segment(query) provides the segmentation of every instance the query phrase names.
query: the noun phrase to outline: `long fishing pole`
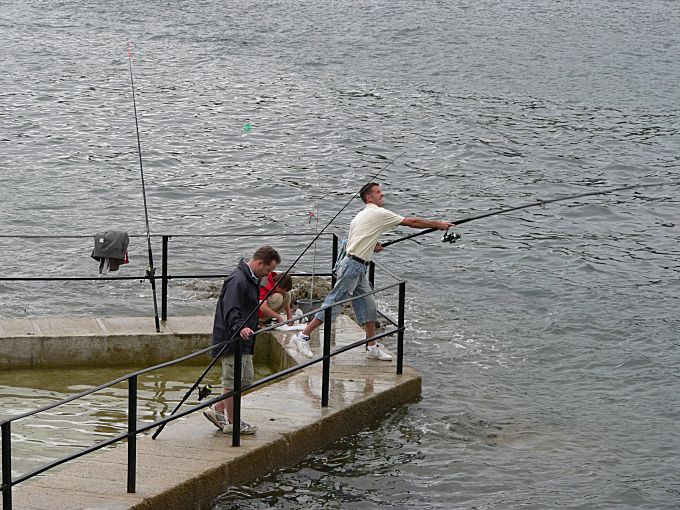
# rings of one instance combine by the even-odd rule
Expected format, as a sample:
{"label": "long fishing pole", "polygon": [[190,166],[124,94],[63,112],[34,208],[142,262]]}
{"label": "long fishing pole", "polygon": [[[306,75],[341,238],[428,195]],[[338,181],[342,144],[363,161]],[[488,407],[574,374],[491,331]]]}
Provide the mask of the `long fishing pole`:
{"label": "long fishing pole", "polygon": [[[173,410],[170,415],[173,416],[189,397],[194,390],[199,386],[205,376],[228,347],[235,339],[238,341],[240,328],[228,341],[227,340],[199,377],[193,384]],[[344,205],[326,224],[321,231],[316,234],[314,238],[283,274],[282,278],[288,275],[293,268],[310,248],[328,228],[339,215],[346,209],[359,193],[357,190]],[[243,325],[247,324],[251,317],[259,310],[261,306],[273,292],[275,288],[274,285],[259,302],[258,304],[242,322]],[[378,177],[391,165],[406,153],[402,152],[388,163],[382,167],[380,171],[371,177],[367,182],[371,182]],[[151,437],[155,440],[165,427],[166,422],[161,425]],[[218,299],[222,299],[221,295]]]}
{"label": "long fishing pole", "polygon": [[151,243],[147,204],[145,189],[145,184],[142,160],[142,154],[136,105],[135,93],[133,76],[131,58],[131,45],[128,43],[128,55],[134,114],[138,149],[139,161],[144,208],[146,227],[146,232],[148,248],[148,254],[149,264],[146,275],[150,282],[152,290],[154,304],[155,322],[156,332],[160,332],[160,326],[157,301],[155,278],[155,273]]}
{"label": "long fishing pole", "polygon": [[[309,304],[313,310],[314,298],[314,286],[315,278],[316,258],[317,248],[315,243],[314,248],[313,257],[312,276],[310,288]],[[318,215],[320,195],[320,178],[317,165],[315,165],[317,180],[317,196],[315,206],[315,233],[319,232],[318,231],[319,215]],[[311,222],[311,217],[312,213],[310,211],[310,224]]]}
{"label": "long fishing pole", "polygon": [[[680,184],[680,182],[663,182],[665,183],[642,184],[637,184],[590,192],[545,200],[541,200],[505,209],[501,209],[476,216],[453,221],[451,223],[458,225],[488,217],[515,211],[562,201],[568,201],[583,197],[605,194],[632,189],[654,187],[668,185],[675,185]],[[436,228],[430,228],[393,240],[381,244],[383,248],[405,240],[433,232],[439,230]],[[443,237],[443,241],[454,241],[460,235],[456,234]]]}

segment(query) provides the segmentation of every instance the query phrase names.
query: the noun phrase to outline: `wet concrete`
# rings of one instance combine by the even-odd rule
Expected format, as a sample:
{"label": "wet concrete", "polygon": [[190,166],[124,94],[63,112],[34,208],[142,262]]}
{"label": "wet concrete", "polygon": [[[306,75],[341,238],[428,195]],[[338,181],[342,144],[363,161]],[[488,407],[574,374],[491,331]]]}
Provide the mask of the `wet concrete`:
{"label": "wet concrete", "polygon": [[[174,317],[162,322],[160,334],[156,332],[154,319],[149,317],[128,317],[106,318],[82,317],[57,317],[29,319],[0,320],[0,369],[12,369],[64,367],[77,367],[85,365],[108,366],[149,366],[178,358],[211,345],[208,335],[212,330],[212,316],[191,316],[187,317]],[[207,354],[202,362],[209,358]]]}
{"label": "wet concrete", "polygon": [[[339,355],[332,361],[329,406],[321,408],[321,365],[316,365],[244,396],[242,418],[260,428],[255,436],[242,436],[241,447],[231,447],[231,437],[216,429],[200,412],[169,424],[156,440],[144,435],[138,438],[136,494],[126,493],[127,445],[123,444],[113,450],[89,455],[61,470],[22,484],[13,490],[14,507],[27,510],[50,509],[106,509],[209,509],[215,497],[238,485],[282,467],[293,465],[310,452],[374,424],[395,408],[418,399],[421,392],[421,377],[406,365],[402,375],[396,375],[396,361],[366,360],[363,347]],[[305,360],[295,349],[291,340],[293,334],[276,332],[267,352],[277,369]],[[362,338],[364,333],[350,318],[341,315],[335,322],[331,345],[340,346]],[[311,345],[316,356],[321,354],[322,337],[314,336]]]}

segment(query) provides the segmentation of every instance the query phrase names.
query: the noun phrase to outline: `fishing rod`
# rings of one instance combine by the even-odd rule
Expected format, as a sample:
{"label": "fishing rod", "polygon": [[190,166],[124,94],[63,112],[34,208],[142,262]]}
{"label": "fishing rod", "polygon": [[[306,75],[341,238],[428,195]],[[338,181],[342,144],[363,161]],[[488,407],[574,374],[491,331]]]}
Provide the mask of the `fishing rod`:
{"label": "fishing rod", "polygon": [[[603,190],[601,190],[545,200],[541,200],[505,209],[501,209],[476,216],[461,219],[450,223],[457,226],[469,222],[497,215],[538,206],[542,207],[548,204],[563,201],[568,201],[583,197],[613,193],[614,192],[640,188],[645,188],[669,185],[675,185],[680,184],[680,182],[662,182],[664,183],[640,184],[629,185]],[[429,228],[424,230],[393,240],[382,243],[383,248],[399,242],[439,230],[436,228]],[[461,237],[460,233],[446,231],[441,240],[443,242],[453,243]]]}
{"label": "fishing rod", "polygon": [[156,332],[160,333],[160,326],[157,301],[155,278],[155,271],[154,267],[150,233],[145,185],[142,160],[142,154],[136,105],[135,93],[133,76],[131,58],[131,45],[128,43],[128,56],[133,103],[139,160],[144,208],[146,227],[146,231],[148,250],[149,265],[146,272],[146,276],[150,282],[152,290],[154,304],[155,322]]}
{"label": "fishing rod", "polygon": [[[319,215],[319,203],[321,187],[320,182],[320,178],[317,165],[315,165],[316,174],[317,180],[317,194],[315,206],[315,211],[314,215],[315,221],[315,235],[318,231]],[[316,259],[317,248],[315,243],[314,248],[313,257],[312,272],[312,276],[310,288],[309,302],[309,306],[313,309],[314,299],[314,283],[315,279]],[[312,214],[313,214],[310,210],[310,217],[309,221],[311,224]]]}
{"label": "fishing rod", "polygon": [[[219,352],[213,358],[209,364],[175,407],[170,415],[173,416],[189,397],[194,390],[199,386],[205,376],[228,347],[234,340],[238,341],[239,333],[241,328],[227,341],[225,341]],[[282,278],[288,275],[293,268],[310,248],[328,228],[333,222],[349,205],[358,195],[360,191],[356,191],[344,205],[326,224],[321,231],[316,234],[314,238],[283,274]],[[257,313],[261,306],[273,292],[276,287],[274,285],[259,302],[258,304],[242,322],[243,325],[247,324],[254,314]],[[381,168],[381,170],[370,178],[367,183],[372,182],[390,166],[406,153],[402,152]],[[166,422],[159,426],[152,436],[155,440],[165,427]],[[222,300],[222,295],[218,298]]]}

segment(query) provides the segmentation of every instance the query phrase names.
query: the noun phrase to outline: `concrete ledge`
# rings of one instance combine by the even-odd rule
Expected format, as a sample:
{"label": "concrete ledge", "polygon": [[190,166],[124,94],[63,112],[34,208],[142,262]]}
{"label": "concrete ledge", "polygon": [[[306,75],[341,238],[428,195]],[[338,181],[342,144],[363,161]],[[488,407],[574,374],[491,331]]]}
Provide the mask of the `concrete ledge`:
{"label": "concrete ledge", "polygon": [[[405,366],[403,375],[397,375],[395,363],[367,359],[362,348],[341,354],[332,361],[329,407],[321,408],[321,370],[317,365],[244,396],[242,413],[245,420],[260,426],[256,436],[242,436],[242,447],[231,447],[231,437],[218,430],[199,413],[171,423],[155,441],[148,436],[139,437],[137,457],[137,493],[126,494],[127,445],[88,456],[58,472],[22,484],[13,491],[14,506],[25,510],[92,509],[110,510],[129,509],[157,510],[209,509],[215,497],[228,491],[229,487],[242,484],[279,468],[293,465],[310,452],[374,424],[395,408],[418,399],[421,393],[421,378],[414,370]],[[361,338],[364,332],[347,317],[341,316],[335,323],[334,343],[342,345]],[[291,346],[292,334],[276,333],[280,356],[292,364],[301,357]],[[324,339],[311,344],[317,356]]]}
{"label": "concrete ledge", "polygon": [[[118,318],[62,317],[34,319],[0,320],[0,368],[7,369],[78,367],[85,365],[106,366],[149,366],[174,359],[209,346],[213,318],[209,316],[173,317],[161,323],[161,333],[156,333],[154,319],[149,317]],[[210,358],[207,354],[203,359],[196,359],[198,364]]]}

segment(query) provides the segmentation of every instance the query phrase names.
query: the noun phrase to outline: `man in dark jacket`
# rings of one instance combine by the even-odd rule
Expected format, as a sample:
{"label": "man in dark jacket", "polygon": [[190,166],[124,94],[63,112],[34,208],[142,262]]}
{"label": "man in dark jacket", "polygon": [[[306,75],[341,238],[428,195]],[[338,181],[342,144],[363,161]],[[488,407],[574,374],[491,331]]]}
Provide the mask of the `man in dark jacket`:
{"label": "man in dark jacket", "polygon": [[[224,281],[217,304],[213,330],[213,344],[216,346],[212,356],[217,356],[222,347],[221,342],[231,341],[222,354],[222,376],[223,394],[232,390],[234,378],[234,354],[236,341],[242,341],[242,387],[246,387],[254,381],[253,354],[255,340],[254,336],[258,323],[258,313],[255,311],[259,302],[260,279],[265,277],[278,266],[281,260],[277,251],[270,246],[265,245],[259,248],[249,261],[241,260],[236,268]],[[232,433],[233,409],[233,398],[228,398],[203,411],[206,418],[225,433]],[[258,428],[241,420],[240,427],[241,434],[254,434]]]}

